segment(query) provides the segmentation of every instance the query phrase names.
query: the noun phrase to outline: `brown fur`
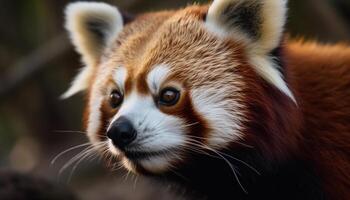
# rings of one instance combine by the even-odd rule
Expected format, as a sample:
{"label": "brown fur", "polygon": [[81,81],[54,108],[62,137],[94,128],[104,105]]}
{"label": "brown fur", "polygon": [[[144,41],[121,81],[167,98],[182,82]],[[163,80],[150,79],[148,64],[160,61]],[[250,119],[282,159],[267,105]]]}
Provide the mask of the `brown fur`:
{"label": "brown fur", "polygon": [[[101,84],[101,88],[106,88],[110,79],[106,79],[106,74],[110,74],[117,64],[122,65],[128,69],[128,75],[125,95],[129,95],[134,85],[141,94],[149,94],[146,84],[146,74],[157,64],[166,63],[171,66],[172,73],[168,81],[180,82],[184,87],[189,89],[200,86],[207,85],[213,87],[220,87],[214,84],[224,80],[225,84],[232,87],[227,97],[244,105],[239,112],[246,118],[242,132],[244,136],[243,142],[255,147],[267,161],[281,161],[296,158],[303,160],[315,170],[320,178],[328,199],[350,199],[350,48],[344,45],[329,46],[312,43],[295,42],[285,41],[281,48],[286,81],[296,97],[297,106],[286,96],[265,81],[252,69],[247,60],[245,47],[242,43],[228,39],[220,41],[206,31],[202,22],[207,12],[208,6],[193,6],[177,11],[170,11],[141,15],[132,22],[126,25],[114,46],[106,51],[103,59],[109,68],[100,67],[94,84]],[[205,130],[209,128],[205,121],[196,111],[191,103],[191,99],[185,91],[180,104],[174,108],[160,108],[163,112],[180,116],[190,123],[199,122],[200,125],[193,126],[189,131],[191,135],[208,137]],[[110,119],[116,111],[110,112],[105,102],[101,108],[103,124],[100,128],[99,135],[105,134],[107,125]],[[232,144],[229,148],[233,151],[238,144]],[[238,64],[232,68],[233,63]]]}
{"label": "brown fur", "polygon": [[319,174],[323,178],[325,190],[330,194],[330,199],[350,199],[350,48],[344,45],[321,45],[314,43],[293,42],[286,45],[286,60],[293,75],[293,86],[296,90],[300,109],[302,113],[303,119],[301,130],[303,138],[303,144],[302,155],[312,163]]}

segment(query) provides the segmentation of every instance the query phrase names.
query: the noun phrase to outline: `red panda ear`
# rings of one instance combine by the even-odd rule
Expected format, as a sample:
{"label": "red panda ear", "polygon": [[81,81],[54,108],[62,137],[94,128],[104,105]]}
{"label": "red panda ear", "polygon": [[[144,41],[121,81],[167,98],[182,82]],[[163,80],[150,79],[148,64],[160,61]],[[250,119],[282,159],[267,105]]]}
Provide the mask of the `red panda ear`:
{"label": "red panda ear", "polygon": [[62,95],[62,98],[67,98],[87,88],[95,68],[105,48],[111,44],[123,27],[123,19],[121,14],[117,8],[104,3],[90,2],[76,2],[68,5],[65,11],[66,19],[66,28],[70,35],[71,40],[77,51],[82,56],[82,60],[85,66],[77,76],[68,91]]}
{"label": "red panda ear", "polygon": [[241,41],[257,54],[265,54],[269,53],[279,45],[286,19],[286,4],[287,0],[214,0],[209,9],[206,20],[206,24],[209,30],[223,37],[230,37]]}
{"label": "red panda ear", "polygon": [[286,6],[287,0],[214,0],[208,11],[205,23],[207,30],[222,38],[231,38],[242,43],[247,48],[247,57],[251,65],[259,75],[286,95],[296,102],[296,101],[292,93],[289,89],[282,75],[279,71],[277,66],[270,54],[275,49],[280,45],[286,18],[286,14],[287,10]]}

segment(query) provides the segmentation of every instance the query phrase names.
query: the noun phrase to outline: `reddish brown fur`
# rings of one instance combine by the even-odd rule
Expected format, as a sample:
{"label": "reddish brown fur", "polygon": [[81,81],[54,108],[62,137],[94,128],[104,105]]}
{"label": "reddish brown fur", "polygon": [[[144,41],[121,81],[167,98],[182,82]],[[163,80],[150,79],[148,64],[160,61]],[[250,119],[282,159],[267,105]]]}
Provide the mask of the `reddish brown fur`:
{"label": "reddish brown fur", "polygon": [[292,76],[292,84],[297,92],[297,97],[303,118],[301,129],[303,147],[301,152],[305,159],[310,160],[324,181],[324,188],[330,195],[330,199],[350,199],[350,48],[343,45],[320,45],[313,43],[293,42],[286,45],[286,59],[287,63],[290,67],[290,72]]}
{"label": "reddish brown fur", "polygon": [[[220,44],[213,51],[208,52],[205,45],[200,44],[217,44],[216,38],[208,35],[202,27],[198,25],[204,17],[208,7],[193,6],[177,12],[172,11],[142,15],[133,22],[125,27],[115,46],[107,52],[105,56],[109,63],[122,63],[128,70],[128,78],[125,95],[129,94],[135,83],[139,92],[144,94],[149,93],[145,83],[146,76],[153,66],[164,62],[172,64],[174,70],[172,80],[180,80],[188,88],[194,87],[194,84],[205,84],[220,77],[209,77],[201,82],[194,76],[190,79],[182,74],[199,74],[201,65],[215,62],[219,67],[233,63],[239,63],[239,66],[223,72],[237,74],[245,84],[238,93],[243,95],[238,97],[232,94],[237,101],[247,105],[247,109],[242,111],[247,118],[244,131],[245,142],[257,148],[268,161],[280,161],[296,157],[305,161],[316,170],[322,181],[322,185],[327,194],[329,199],[350,199],[350,48],[342,45],[330,46],[323,46],[312,43],[292,42],[286,41],[282,48],[285,74],[287,83],[293,92],[298,102],[297,106],[287,97],[260,77],[248,63],[243,46],[239,43],[228,40]],[[198,126],[192,127],[191,134],[200,134],[205,137],[206,121],[193,109],[190,98],[185,92],[180,104],[174,108],[159,108],[164,112],[180,116],[190,123],[201,122]],[[101,120],[105,123],[100,128],[99,134],[104,135],[108,119],[112,116],[104,105],[101,109],[103,115]],[[183,33],[180,31],[194,31],[194,36],[186,41],[178,41],[171,35]],[[230,59],[217,61],[215,57],[215,53],[219,54],[223,48],[231,53]],[[172,24],[185,26],[184,30],[171,29]],[[188,21],[197,21],[189,25]],[[233,151],[236,146],[232,144]],[[166,21],[171,18],[172,22]]]}

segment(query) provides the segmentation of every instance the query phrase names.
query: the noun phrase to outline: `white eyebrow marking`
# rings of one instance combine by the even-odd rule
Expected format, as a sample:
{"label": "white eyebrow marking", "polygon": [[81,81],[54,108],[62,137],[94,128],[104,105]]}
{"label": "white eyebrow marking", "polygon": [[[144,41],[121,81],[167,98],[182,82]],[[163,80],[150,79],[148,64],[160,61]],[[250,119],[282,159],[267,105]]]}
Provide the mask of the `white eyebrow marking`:
{"label": "white eyebrow marking", "polygon": [[124,89],[127,73],[127,70],[123,67],[118,67],[118,68],[114,70],[113,74],[113,78],[115,82],[119,88],[119,89],[123,91]]}
{"label": "white eyebrow marking", "polygon": [[160,65],[156,65],[155,68],[150,71],[147,77],[147,83],[149,87],[149,88],[153,94],[158,93],[160,86],[165,80],[168,76],[169,70],[169,66],[165,64],[158,64]]}

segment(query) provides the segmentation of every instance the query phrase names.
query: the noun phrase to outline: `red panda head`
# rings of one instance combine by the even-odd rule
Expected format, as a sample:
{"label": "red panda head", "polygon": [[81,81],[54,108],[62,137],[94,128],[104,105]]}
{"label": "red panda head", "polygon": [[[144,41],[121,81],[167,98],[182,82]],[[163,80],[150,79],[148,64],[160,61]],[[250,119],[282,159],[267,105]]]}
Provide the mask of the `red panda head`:
{"label": "red panda head", "polygon": [[270,53],[280,45],[285,20],[286,0],[216,0],[209,6],[191,6],[181,10],[152,13],[139,16],[129,23],[125,23],[117,8],[103,3],[71,3],[66,10],[66,25],[73,43],[80,54],[85,65],[64,97],[68,97],[80,91],[88,90],[87,121],[87,131],[90,141],[100,150],[104,149],[114,156],[119,157],[126,168],[133,171],[144,171],[152,173],[161,173],[190,162],[190,154],[203,153],[207,150],[221,150],[231,148],[234,143],[246,143],[255,145],[257,140],[270,140],[253,134],[253,130],[257,127],[270,128],[268,121],[278,117],[271,107],[269,88],[289,102],[295,101]]}

